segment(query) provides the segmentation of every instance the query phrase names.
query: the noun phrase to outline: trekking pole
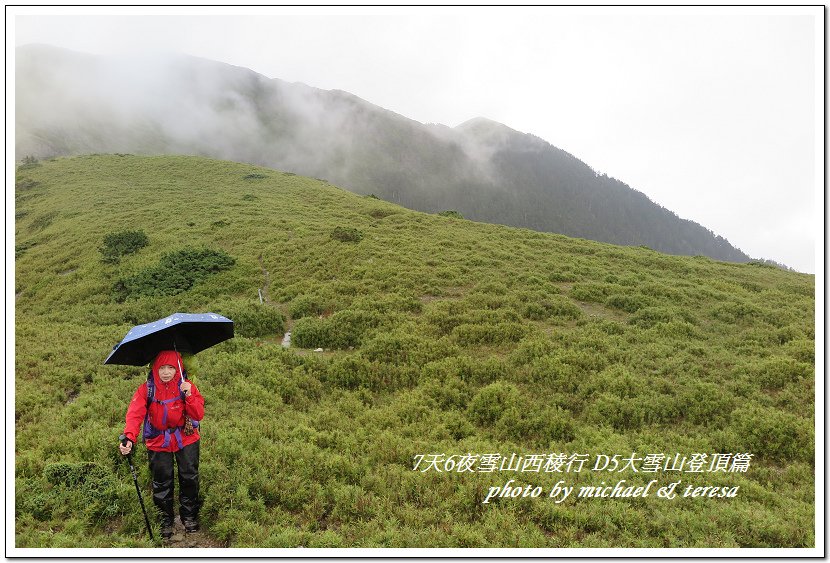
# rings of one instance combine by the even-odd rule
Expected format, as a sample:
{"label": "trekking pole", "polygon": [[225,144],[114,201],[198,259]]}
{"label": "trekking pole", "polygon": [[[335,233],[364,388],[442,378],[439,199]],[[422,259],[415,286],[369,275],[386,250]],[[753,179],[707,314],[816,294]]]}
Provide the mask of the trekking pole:
{"label": "trekking pole", "polygon": [[[152,542],[154,538],[152,531],[138,482],[136,471],[132,462],[132,450],[126,457],[132,474],[141,507],[144,517],[148,533]],[[127,440],[126,436],[123,433],[119,438],[122,445],[126,446]]]}

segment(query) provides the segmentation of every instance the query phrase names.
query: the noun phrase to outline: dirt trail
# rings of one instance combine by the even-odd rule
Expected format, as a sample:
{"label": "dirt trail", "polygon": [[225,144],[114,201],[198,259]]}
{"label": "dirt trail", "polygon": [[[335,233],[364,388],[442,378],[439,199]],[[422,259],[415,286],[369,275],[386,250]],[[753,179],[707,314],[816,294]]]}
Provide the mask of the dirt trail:
{"label": "dirt trail", "polygon": [[163,540],[163,547],[180,548],[219,548],[224,547],[222,544],[206,535],[201,531],[190,533],[186,533],[179,517],[177,516],[174,523],[174,534],[169,540]]}
{"label": "dirt trail", "polygon": [[285,330],[287,333],[291,331],[293,326],[293,320],[287,312],[285,307],[277,303],[273,303],[270,299],[269,293],[270,281],[270,273],[265,267],[262,255],[261,253],[258,257],[259,264],[264,278],[264,284],[260,291],[263,303],[275,307],[282,312],[286,320]]}

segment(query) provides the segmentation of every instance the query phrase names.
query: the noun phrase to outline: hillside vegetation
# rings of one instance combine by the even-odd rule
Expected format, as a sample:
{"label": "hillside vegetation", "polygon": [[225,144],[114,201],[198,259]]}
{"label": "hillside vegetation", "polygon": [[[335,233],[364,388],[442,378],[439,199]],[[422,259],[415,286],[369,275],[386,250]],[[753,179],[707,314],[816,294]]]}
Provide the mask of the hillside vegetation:
{"label": "hillside vegetation", "polygon": [[[139,157],[121,153],[29,162],[18,167],[15,189],[15,542],[17,547],[150,546],[128,469],[115,448],[128,400],[146,374],[145,368],[101,365],[111,349],[132,326],[178,312],[218,312],[236,320],[237,337],[186,360],[207,403],[202,429],[203,529],[216,544],[234,547],[803,547],[814,546],[814,277],[756,264],[734,264],[607,244],[417,212],[287,172],[195,157]],[[584,454],[618,456],[752,453],[747,472],[661,472],[445,471],[413,469],[420,458],[440,453],[449,456]],[[740,487],[735,498],[595,498],[502,497],[483,503],[491,489],[510,480],[549,491],[559,480],[578,486],[683,481],[683,485]],[[142,446],[135,459],[149,504],[149,478]],[[285,330],[292,330],[292,348],[280,345]]]}
{"label": "hillside vegetation", "polygon": [[479,117],[453,128],[417,122],[372,104],[349,93],[271,79],[244,68],[188,56],[118,57],[93,56],[44,45],[28,45],[16,49],[15,83],[16,95],[15,122],[17,159],[29,155],[41,158],[91,153],[194,154],[271,167],[328,180],[356,193],[375,195],[408,208],[433,213],[453,208],[469,219],[521,227],[625,245],[641,245],[677,255],[703,255],[722,260],[747,262],[749,257],[703,226],[677,216],[620,180],[596,172],[587,163],[537,137]]}

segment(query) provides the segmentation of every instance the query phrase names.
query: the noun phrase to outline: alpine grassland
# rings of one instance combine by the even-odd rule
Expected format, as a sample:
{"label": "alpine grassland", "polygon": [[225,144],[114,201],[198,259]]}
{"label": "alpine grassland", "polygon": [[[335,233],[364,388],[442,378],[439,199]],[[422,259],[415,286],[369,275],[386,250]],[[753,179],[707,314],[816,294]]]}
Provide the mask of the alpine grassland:
{"label": "alpine grassland", "polygon": [[[326,182],[266,168],[190,156],[140,157],[121,153],[29,162],[18,168],[15,187],[14,493],[16,547],[151,547],[129,469],[116,448],[128,402],[148,368],[102,365],[105,358],[131,327],[178,312],[216,312],[236,320],[236,337],[185,360],[191,376],[206,399],[201,448],[202,530],[213,547],[813,547],[815,543],[815,278],[758,263],[740,264],[662,254],[644,247],[625,247],[409,210],[372,197],[355,195]],[[145,501],[152,508],[146,452],[140,444],[134,457]],[[621,479],[622,487],[650,487],[648,493],[610,494]],[[291,347],[280,345],[290,330]]]}

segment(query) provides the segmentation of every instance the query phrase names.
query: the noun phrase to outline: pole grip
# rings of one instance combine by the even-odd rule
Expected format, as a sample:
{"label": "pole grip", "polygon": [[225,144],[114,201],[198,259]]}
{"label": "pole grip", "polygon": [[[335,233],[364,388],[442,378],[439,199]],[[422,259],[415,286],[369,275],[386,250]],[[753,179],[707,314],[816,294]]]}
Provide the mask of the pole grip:
{"label": "pole grip", "polygon": [[128,440],[124,433],[119,436],[119,440],[121,443],[121,445],[126,446]]}

